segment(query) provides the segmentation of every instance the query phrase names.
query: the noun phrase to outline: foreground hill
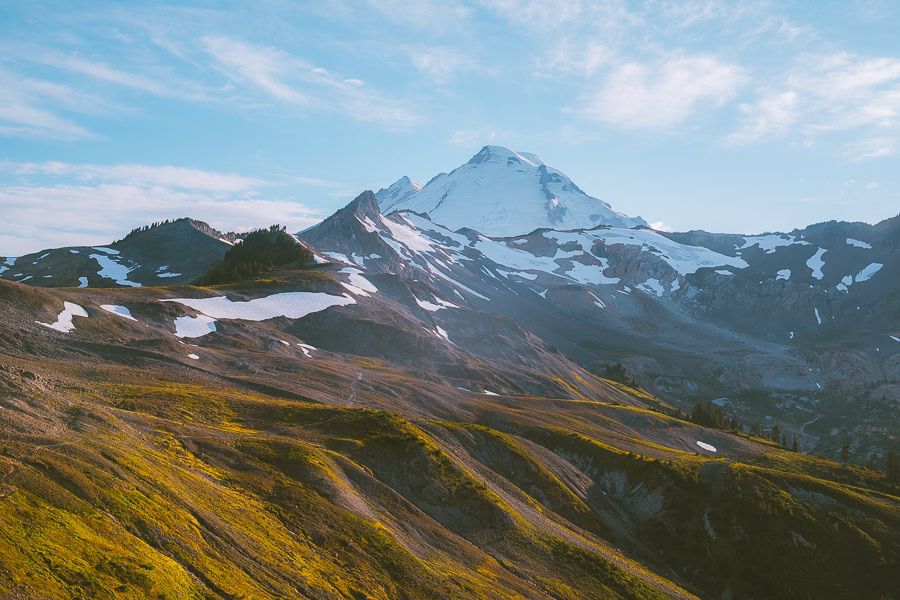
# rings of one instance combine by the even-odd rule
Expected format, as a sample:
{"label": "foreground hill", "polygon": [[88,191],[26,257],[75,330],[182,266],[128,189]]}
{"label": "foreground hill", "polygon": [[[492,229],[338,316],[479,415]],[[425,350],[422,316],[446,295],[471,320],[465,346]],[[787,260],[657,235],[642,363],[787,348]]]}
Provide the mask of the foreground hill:
{"label": "foreground hill", "polygon": [[478,309],[479,293],[439,277],[453,292],[430,280],[336,263],[267,273],[265,278],[221,286],[100,289],[40,288],[0,281],[0,547],[0,595],[16,598],[547,598],[891,598],[896,580],[900,502],[883,474],[791,452],[763,440],[698,426],[643,391],[595,376],[506,316]]}

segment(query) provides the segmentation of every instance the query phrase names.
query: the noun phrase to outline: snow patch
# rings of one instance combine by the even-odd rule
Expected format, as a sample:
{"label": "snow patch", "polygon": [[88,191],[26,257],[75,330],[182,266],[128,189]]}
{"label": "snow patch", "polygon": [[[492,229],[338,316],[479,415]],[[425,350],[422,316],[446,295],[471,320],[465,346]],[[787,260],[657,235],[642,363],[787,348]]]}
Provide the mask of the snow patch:
{"label": "snow patch", "polygon": [[[367,292],[375,293],[378,291],[376,287],[364,277],[362,275],[360,270],[350,267],[341,269],[340,273],[347,274],[351,286]],[[368,294],[364,294],[363,295],[368,296]]]}
{"label": "snow patch", "polygon": [[200,315],[196,316],[184,316],[176,318],[174,322],[176,329],[175,336],[181,338],[195,338],[203,336],[216,331],[215,320],[205,315]]}
{"label": "snow patch", "polygon": [[447,333],[444,329],[439,326],[435,326],[435,330],[438,335],[443,338],[447,341],[450,342],[450,340]]}
{"label": "snow patch", "polygon": [[696,445],[708,451],[713,452],[717,452],[717,448],[709,444],[698,440],[697,442],[696,440]]}
{"label": "snow patch", "polygon": [[863,241],[857,240],[851,238],[847,238],[846,241],[847,244],[853,246],[866,249],[872,249],[871,245]]}
{"label": "snow patch", "polygon": [[200,357],[198,355],[194,354],[189,354],[188,357],[194,360],[199,360]]}
{"label": "snow patch", "polygon": [[198,299],[182,298],[160,300],[164,302],[175,302],[189,307],[215,319],[230,319],[254,321],[260,321],[278,317],[298,319],[310,314],[324,310],[332,306],[342,306],[357,303],[348,295],[338,296],[317,292],[284,292],[245,301],[233,301],[225,296]]}
{"label": "snow patch", "polygon": [[777,274],[776,280],[789,280],[791,276],[791,269],[783,269],[776,272],[776,276]]}
{"label": "snow patch", "polygon": [[79,288],[84,288],[88,287],[88,278],[86,277],[80,277],[78,278],[79,282]]}
{"label": "snow patch", "polygon": [[[134,287],[141,287],[140,283],[133,282],[128,280],[127,276],[136,267],[127,267],[116,262],[108,256],[97,254],[90,254],[89,258],[96,260],[102,269],[96,274],[101,277],[111,279],[120,285]],[[117,251],[112,251],[117,254]]]}
{"label": "snow patch", "polygon": [[128,308],[123,306],[103,304],[105,305],[100,305],[100,308],[108,312],[115,314],[119,316],[133,321],[137,321],[131,314]]}
{"label": "snow patch", "polygon": [[413,297],[419,307],[430,312],[435,312],[442,309],[451,308],[459,308],[459,306],[443,300],[435,296],[431,296],[435,299],[433,303],[426,300],[420,300],[414,296]]}
{"label": "snow patch", "polygon": [[371,233],[375,233],[377,230],[377,226],[370,220],[368,216],[366,216],[361,219],[357,216],[357,220],[361,223],[367,232]]}
{"label": "snow patch", "polygon": [[883,267],[883,264],[879,263],[871,263],[856,275],[855,280],[857,283],[867,281]]}
{"label": "snow patch", "polygon": [[769,235],[745,237],[745,244],[738,249],[742,250],[757,246],[768,254],[774,253],[778,247],[796,245],[810,245],[804,240],[798,240],[796,237],[792,238],[787,235],[769,234]]}
{"label": "snow patch", "polygon": [[824,266],[824,261],[822,257],[827,250],[819,247],[817,251],[810,259],[807,260],[806,264],[812,271],[812,277],[821,280],[823,277],[822,267]]}
{"label": "snow patch", "polygon": [[648,293],[651,293],[659,297],[663,296],[664,289],[661,284],[659,280],[654,278],[648,278],[646,282],[637,285],[638,288]]}
{"label": "snow patch", "polygon": [[339,262],[342,262],[346,264],[354,264],[345,254],[334,252],[323,252],[323,254]]}
{"label": "snow patch", "polygon": [[46,327],[65,333],[72,332],[75,328],[73,321],[73,316],[88,317],[88,315],[84,308],[76,304],[66,301],[64,304],[64,310],[58,315],[57,319],[54,323],[50,324],[38,321],[35,322]]}

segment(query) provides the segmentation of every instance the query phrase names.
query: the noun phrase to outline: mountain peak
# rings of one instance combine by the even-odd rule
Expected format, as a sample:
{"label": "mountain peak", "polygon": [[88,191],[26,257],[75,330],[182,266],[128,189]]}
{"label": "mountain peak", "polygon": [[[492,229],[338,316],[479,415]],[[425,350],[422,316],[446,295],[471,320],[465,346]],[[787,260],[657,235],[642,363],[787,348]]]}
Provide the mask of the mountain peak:
{"label": "mountain peak", "polygon": [[426,214],[436,223],[444,225],[453,230],[468,227],[490,236],[511,236],[526,233],[542,227],[558,229],[588,229],[602,225],[629,228],[647,223],[639,217],[633,218],[612,209],[609,204],[586,194],[562,172],[550,167],[534,153],[512,151],[506,147],[489,145],[484,147],[467,162],[449,173],[440,173],[421,188],[405,177],[376,195],[383,214],[403,210]]}
{"label": "mountain peak", "polygon": [[534,154],[525,152],[516,152],[502,146],[496,146],[486,145],[475,155],[469,160],[467,164],[472,165],[476,165],[487,162],[492,162],[509,166],[524,163],[532,167],[537,167],[544,164],[542,160]]}
{"label": "mountain peak", "polygon": [[375,216],[381,213],[376,195],[370,190],[366,190],[349,203],[341,210],[354,215],[363,216]]}
{"label": "mountain peak", "polygon": [[414,182],[407,176],[403,176],[387,188],[380,189],[375,195],[382,212],[388,212],[394,206],[404,202],[415,196],[423,187],[423,186]]}

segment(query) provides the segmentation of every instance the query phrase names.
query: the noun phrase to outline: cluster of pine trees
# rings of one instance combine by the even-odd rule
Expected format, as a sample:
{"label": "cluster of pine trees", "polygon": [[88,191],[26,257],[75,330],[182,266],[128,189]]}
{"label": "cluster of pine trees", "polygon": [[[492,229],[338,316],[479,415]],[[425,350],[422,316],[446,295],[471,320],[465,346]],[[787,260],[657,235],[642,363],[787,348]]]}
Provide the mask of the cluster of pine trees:
{"label": "cluster of pine trees", "polygon": [[177,220],[167,219],[163,221],[154,222],[149,225],[140,226],[133,229],[124,237],[120,239],[115,241],[114,243],[119,243],[128,240],[134,236],[160,226],[172,223]]}
{"label": "cluster of pine trees", "polygon": [[[744,433],[743,424],[734,416],[726,416],[723,407],[716,405],[712,401],[696,403],[691,414],[691,422],[712,428],[739,433]],[[786,435],[777,423],[770,429],[764,430],[761,424],[756,423],[749,426],[749,435],[767,439],[793,451],[800,451],[796,432],[793,436],[793,443],[789,447]]]}
{"label": "cluster of pine trees", "polygon": [[304,245],[299,243],[287,233],[285,226],[273,225],[267,229],[256,230],[247,235],[243,242],[232,247],[225,255],[222,261],[212,267],[199,283],[203,285],[212,285],[249,279],[279,268],[297,268],[307,265],[312,259],[312,252]]}

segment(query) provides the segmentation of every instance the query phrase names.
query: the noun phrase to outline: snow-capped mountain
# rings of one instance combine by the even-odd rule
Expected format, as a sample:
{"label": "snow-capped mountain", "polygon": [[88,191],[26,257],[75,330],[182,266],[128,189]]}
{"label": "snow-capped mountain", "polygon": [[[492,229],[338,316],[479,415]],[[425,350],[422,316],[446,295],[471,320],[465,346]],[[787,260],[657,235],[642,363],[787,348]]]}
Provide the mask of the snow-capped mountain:
{"label": "snow-capped mountain", "polygon": [[486,146],[465,164],[447,174],[439,174],[421,188],[405,176],[388,188],[380,190],[376,196],[383,213],[405,210],[428,214],[432,220],[453,230],[468,227],[490,236],[512,236],[528,233],[538,228],[569,229],[585,229],[603,225],[627,228],[648,224],[642,218],[629,216],[613,210],[609,204],[586,194],[562,172],[547,165],[536,155],[496,146]]}
{"label": "snow-capped mountain", "polygon": [[380,189],[375,195],[379,205],[385,213],[390,212],[394,206],[401,205],[416,196],[416,194],[422,190],[423,186],[414,182],[408,176],[403,176],[398,180],[387,188]]}

